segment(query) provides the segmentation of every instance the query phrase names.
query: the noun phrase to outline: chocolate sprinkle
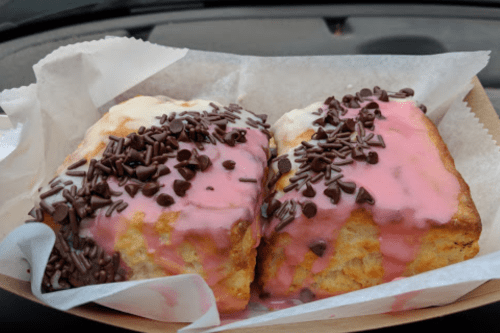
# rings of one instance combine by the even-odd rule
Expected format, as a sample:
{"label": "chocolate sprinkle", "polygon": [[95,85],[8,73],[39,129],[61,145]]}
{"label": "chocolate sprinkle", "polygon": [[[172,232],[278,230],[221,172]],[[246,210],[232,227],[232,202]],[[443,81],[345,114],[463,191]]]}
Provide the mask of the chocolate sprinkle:
{"label": "chocolate sprinkle", "polygon": [[257,179],[253,178],[239,178],[239,181],[242,182],[257,183]]}
{"label": "chocolate sprinkle", "polygon": [[72,164],[66,169],[71,170],[72,170],[77,168],[87,163],[87,159],[83,158],[78,161]]}

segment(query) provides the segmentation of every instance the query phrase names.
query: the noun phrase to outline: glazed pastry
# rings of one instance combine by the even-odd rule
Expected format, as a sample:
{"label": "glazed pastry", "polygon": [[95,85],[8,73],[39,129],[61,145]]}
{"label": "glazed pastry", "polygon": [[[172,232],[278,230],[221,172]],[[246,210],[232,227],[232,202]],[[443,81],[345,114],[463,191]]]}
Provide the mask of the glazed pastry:
{"label": "glazed pastry", "polygon": [[468,186],[455,168],[453,159],[433,123],[424,115],[426,108],[412,100],[413,90],[407,88],[392,94],[375,86],[374,90],[364,89],[354,95],[346,95],[340,101],[332,97],[299,110],[293,110],[282,116],[272,128],[277,148],[277,157],[272,160],[269,187],[273,192],[265,199],[262,211],[268,222],[265,227],[258,257],[257,278],[261,296],[296,297],[308,301],[372,286],[398,278],[409,276],[472,258],[479,252],[478,241],[481,230],[480,218],[471,197]]}
{"label": "glazed pastry", "polygon": [[234,104],[224,107],[217,103],[203,100],[181,101],[158,97],[140,96],[115,106],[87,131],[85,138],[76,151],[69,155],[57,171],[57,175],[40,193],[40,199],[32,213],[35,221],[42,221],[52,226],[57,232],[57,240],[46,269],[43,284],[45,292],[92,284],[159,277],[187,273],[199,273],[213,290],[220,313],[228,313],[244,309],[250,297],[250,284],[253,280],[257,248],[261,234],[260,212],[267,173],[270,134],[265,116],[249,112]]}

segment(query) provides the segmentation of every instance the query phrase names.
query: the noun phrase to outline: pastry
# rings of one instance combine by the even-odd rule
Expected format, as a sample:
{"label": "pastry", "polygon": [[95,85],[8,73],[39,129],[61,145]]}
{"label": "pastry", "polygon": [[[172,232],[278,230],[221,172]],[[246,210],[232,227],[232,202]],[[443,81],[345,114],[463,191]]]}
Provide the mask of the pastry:
{"label": "pastry", "polygon": [[471,258],[478,253],[481,221],[470,194],[468,186],[455,168],[453,159],[433,123],[424,115],[426,108],[412,100],[413,90],[407,88],[393,94],[376,87],[372,89],[363,89],[354,95],[346,95],[340,101],[332,97],[299,110],[293,110],[283,115],[272,128],[278,156],[271,161],[269,187],[271,192],[264,201],[262,212],[266,219],[258,257],[257,280],[261,296],[295,297],[308,301],[372,286],[398,278],[410,276]]}
{"label": "pastry", "polygon": [[261,235],[260,212],[267,173],[270,134],[265,116],[252,113],[234,104],[224,107],[218,103],[204,100],[181,101],[160,97],[139,96],[113,107],[87,131],[84,139],[75,152],[69,155],[57,171],[56,176],[46,187],[40,190],[40,198],[32,212],[33,220],[49,224],[56,232],[56,242],[47,265],[42,288],[47,292],[99,283],[160,277],[188,273],[199,273],[212,288],[220,313],[229,313],[244,309],[250,297],[250,284],[253,280],[257,246]]}

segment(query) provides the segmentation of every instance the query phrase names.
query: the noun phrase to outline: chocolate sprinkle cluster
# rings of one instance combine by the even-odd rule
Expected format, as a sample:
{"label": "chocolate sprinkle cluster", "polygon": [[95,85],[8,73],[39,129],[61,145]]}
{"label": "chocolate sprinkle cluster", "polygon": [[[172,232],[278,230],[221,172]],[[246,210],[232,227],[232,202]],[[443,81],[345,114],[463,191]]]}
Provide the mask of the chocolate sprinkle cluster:
{"label": "chocolate sprinkle cluster", "polygon": [[[241,118],[242,108],[234,103],[221,109],[211,102],[212,111],[185,111],[157,117],[159,124],[146,128],[142,125],[137,132],[131,133],[125,137],[109,136],[109,141],[100,159],[81,159],[67,168],[66,175],[74,177],[81,177],[82,185],[78,188],[71,180],[63,182],[57,177],[50,182],[50,189],[40,194],[40,208],[34,208],[30,213],[33,219],[25,222],[44,222],[44,214],[48,214],[60,227],[43,279],[42,290],[47,292],[86,285],[125,280],[127,274],[119,267],[120,255],[117,251],[111,257],[91,239],[78,236],[81,219],[95,216],[97,210],[106,209],[105,216],[110,217],[115,211],[119,213],[127,208],[128,204],[119,198],[125,192],[132,198],[140,191],[144,196],[149,197],[162,207],[167,207],[175,203],[175,198],[165,193],[159,193],[162,186],[158,181],[160,177],[170,174],[171,170],[164,164],[170,159],[176,159],[175,167],[183,178],[173,180],[173,190],[176,196],[184,197],[191,187],[191,182],[198,172],[203,172],[210,168],[212,163],[209,157],[201,153],[204,149],[204,145],[221,143],[232,147],[246,142],[246,129],[238,128],[229,129],[228,125]],[[247,110],[259,120],[248,118],[245,123],[271,137],[265,115],[257,115]],[[124,191],[112,191],[107,181],[111,177],[115,177]],[[46,199],[61,192],[63,200],[50,204]],[[191,142],[197,147],[193,149],[180,149],[180,142]],[[224,164],[227,169],[234,168],[234,161],[228,161]],[[258,182],[254,179],[241,178],[241,182]],[[76,170],[89,162],[88,170]]]}
{"label": "chocolate sprinkle cluster", "polygon": [[[377,164],[379,160],[378,154],[373,148],[385,148],[385,144],[382,136],[372,133],[375,129],[375,122],[386,119],[379,108],[379,102],[389,102],[389,97],[396,98],[405,98],[414,94],[413,90],[409,88],[402,89],[396,93],[389,93],[376,86],[373,90],[365,88],[353,95],[345,95],[340,102],[332,96],[323,101],[327,109],[321,108],[312,113],[319,116],[312,124],[319,127],[311,138],[317,142],[302,141],[300,146],[293,150],[294,161],[300,164],[296,173],[289,180],[290,184],[283,188],[283,192],[300,191],[305,200],[297,203],[293,199],[282,202],[275,198],[275,191],[270,194],[264,202],[263,215],[268,218],[275,217],[280,220],[274,229],[278,233],[295,219],[296,207],[300,206],[304,215],[308,218],[313,218],[317,212],[317,206],[312,200],[317,194],[312,185],[323,180],[326,188],[323,192],[335,206],[342,198],[343,193],[354,195],[356,203],[375,205],[375,199],[365,188],[357,186],[354,182],[342,181],[342,168],[355,162],[362,162],[370,164]],[[282,155],[270,161],[277,164],[278,172],[271,178],[268,184],[269,189],[273,188],[279,179],[291,170],[292,164],[288,155]],[[312,251],[320,257],[324,251],[323,244],[319,248],[316,244],[311,246]],[[346,116],[348,109],[359,109],[357,116],[350,118]],[[326,129],[327,124],[333,125],[333,129]],[[361,108],[363,101],[368,103]],[[420,107],[425,113],[425,106]]]}

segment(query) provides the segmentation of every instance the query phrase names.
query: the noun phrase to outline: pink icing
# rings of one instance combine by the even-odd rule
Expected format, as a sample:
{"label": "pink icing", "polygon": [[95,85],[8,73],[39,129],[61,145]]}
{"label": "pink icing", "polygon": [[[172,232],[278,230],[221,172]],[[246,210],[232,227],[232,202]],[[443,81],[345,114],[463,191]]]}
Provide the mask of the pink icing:
{"label": "pink icing", "polygon": [[[105,209],[99,211],[94,219],[83,222],[80,235],[88,235],[95,239],[109,254],[115,251],[115,242],[129,227],[128,222],[136,212],[145,212],[142,228],[142,235],[146,243],[148,253],[152,255],[156,264],[162,267],[167,274],[176,274],[185,273],[184,261],[177,251],[183,242],[189,242],[194,247],[201,262],[207,283],[212,286],[225,276],[224,268],[230,245],[230,232],[235,222],[242,220],[253,222],[251,226],[256,248],[260,238],[260,226],[257,218],[260,211],[262,192],[262,183],[267,165],[267,155],[268,139],[260,130],[247,129],[246,143],[238,143],[234,148],[220,143],[215,145],[205,144],[203,150],[198,150],[200,155],[204,154],[210,158],[212,164],[205,172],[198,171],[191,181],[191,187],[183,198],[178,196],[173,192],[173,182],[177,179],[184,179],[174,166],[178,161],[172,157],[165,163],[171,170],[170,174],[161,177],[157,180],[163,187],[151,198],[146,197],[139,191],[133,199],[119,186],[115,178],[107,179],[112,190],[124,192],[119,198],[128,203],[128,207],[120,213],[115,212],[109,217],[105,216]],[[167,245],[155,228],[155,223],[162,213],[180,212],[176,222],[169,224],[173,227]],[[164,192],[174,197],[175,203],[168,207],[162,207],[156,203],[156,196]],[[221,164],[226,160],[232,160],[236,162],[235,170],[226,170]],[[203,242],[196,241],[196,239],[209,239],[215,250],[208,250]],[[192,149],[197,147],[191,143],[180,142],[180,149]],[[238,178],[256,178],[258,183],[240,182]],[[214,190],[206,190],[210,186]]]}
{"label": "pink icing", "polygon": [[[432,224],[440,225],[448,222],[457,210],[460,185],[456,177],[445,169],[437,149],[428,137],[428,131],[424,122],[422,112],[412,101],[396,102],[377,102],[386,120],[376,120],[374,135],[381,134],[387,148],[377,147],[372,149],[378,153],[379,161],[376,165],[358,162],[342,167],[343,181],[354,181],[358,189],[363,186],[375,199],[375,205],[357,204],[354,195],[342,193],[340,202],[335,206],[323,193],[326,187],[322,181],[312,185],[317,195],[312,199],[317,206],[317,215],[311,219],[306,218],[298,208],[295,220],[281,231],[290,235],[292,241],[285,249],[285,262],[279,267],[275,277],[266,282],[264,290],[276,295],[286,295],[291,285],[296,266],[304,260],[304,256],[309,250],[308,245],[319,239],[323,239],[329,244],[334,244],[341,229],[353,210],[363,208],[372,214],[374,222],[378,225],[380,249],[383,256],[384,281],[389,281],[401,275],[405,269],[406,265],[414,260],[419,248],[421,238]],[[328,246],[323,256],[317,258],[312,267],[312,274],[321,272],[328,266],[330,258],[335,250],[333,246]],[[306,199],[295,189],[280,196],[280,202],[291,199],[302,202]],[[271,237],[279,220],[275,217],[264,231],[264,237]],[[350,109],[344,117],[355,117],[360,109]],[[313,281],[310,275],[302,287],[307,287]]]}

